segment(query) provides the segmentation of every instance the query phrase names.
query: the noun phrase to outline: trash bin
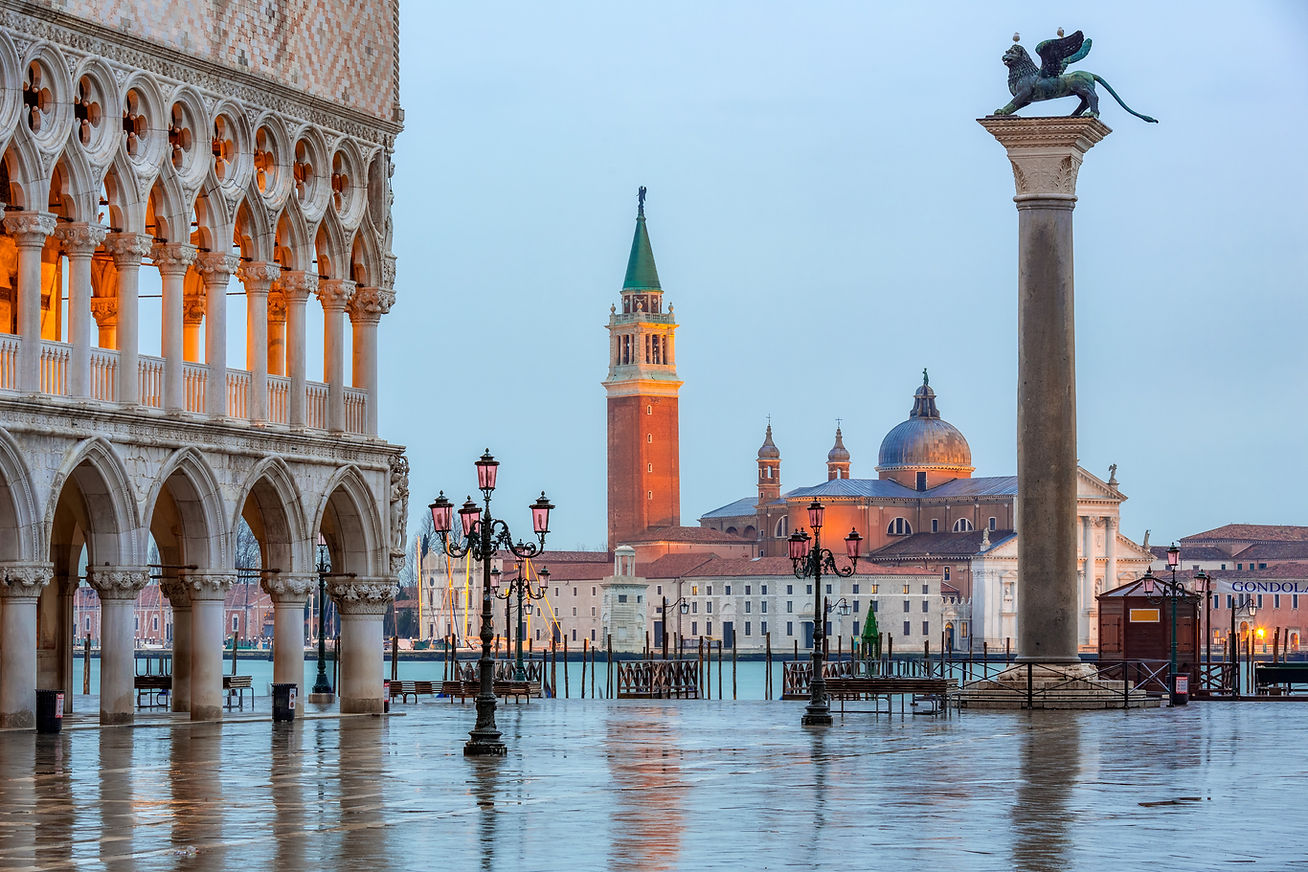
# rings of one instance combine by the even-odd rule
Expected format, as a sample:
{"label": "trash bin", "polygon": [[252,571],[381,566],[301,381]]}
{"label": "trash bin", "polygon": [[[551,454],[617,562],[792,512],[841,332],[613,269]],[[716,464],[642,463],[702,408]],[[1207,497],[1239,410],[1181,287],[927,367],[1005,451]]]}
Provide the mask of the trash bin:
{"label": "trash bin", "polygon": [[62,725],[64,694],[59,690],[38,690],[36,692],[36,729],[38,733],[60,733]]}
{"label": "trash bin", "polygon": [[391,699],[390,688],[391,682],[388,680],[384,680],[383,709],[384,713],[389,713],[390,709],[390,703]]}
{"label": "trash bin", "polygon": [[272,716],[274,721],[293,721],[295,717],[297,687],[296,683],[272,683]]}

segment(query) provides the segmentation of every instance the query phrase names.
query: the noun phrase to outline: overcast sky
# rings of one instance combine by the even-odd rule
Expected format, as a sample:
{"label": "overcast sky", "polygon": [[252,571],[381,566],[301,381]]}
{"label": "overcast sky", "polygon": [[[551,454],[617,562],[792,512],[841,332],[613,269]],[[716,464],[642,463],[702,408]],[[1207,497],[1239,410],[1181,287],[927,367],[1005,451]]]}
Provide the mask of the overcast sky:
{"label": "overcast sky", "polygon": [[[1124,534],[1158,543],[1229,522],[1308,524],[1308,335],[1308,3],[1079,4],[1055,15],[1049,3],[401,3],[402,100],[407,115],[394,177],[398,304],[382,323],[382,434],[410,450],[413,524],[439,487],[458,502],[475,486],[473,461],[487,446],[503,463],[494,509],[522,535],[530,531],[527,504],[543,487],[557,505],[551,548],[602,547],[606,539],[605,393],[608,306],[618,300],[634,224],[637,186],[648,185],[647,222],[663,288],[679,323],[682,523],[754,491],[756,451],[771,415],[784,490],[820,482],[839,417],[856,478],[873,478],[880,439],[907,415],[926,366],[943,416],[968,437],[978,477],[1016,472],[1016,221],[1011,170],[1000,145],[974,121],[1009,101],[1001,56],[1018,30],[1028,50],[1061,27],[1091,36],[1095,47],[1077,67],[1101,74],[1135,110],[1161,119],[1155,126],[1126,115],[1101,88],[1101,117],[1115,132],[1085,157],[1075,215],[1079,458],[1099,477],[1117,462]],[[1068,114],[1075,103],[1067,98],[1021,114]]]}

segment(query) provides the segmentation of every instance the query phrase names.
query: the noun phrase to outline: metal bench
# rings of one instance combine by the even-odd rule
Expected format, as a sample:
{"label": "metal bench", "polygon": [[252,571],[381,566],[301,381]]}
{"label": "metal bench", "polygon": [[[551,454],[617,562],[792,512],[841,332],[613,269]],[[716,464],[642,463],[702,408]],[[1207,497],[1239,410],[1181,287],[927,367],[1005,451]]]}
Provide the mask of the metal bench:
{"label": "metal bench", "polygon": [[148,708],[167,707],[169,703],[168,698],[171,691],[172,681],[171,675],[135,675],[134,680],[134,688],[137,692],[137,708]]}
{"label": "metal bench", "polygon": [[401,702],[407,702],[410,696],[416,704],[419,695],[428,695],[435,696],[437,692],[434,682],[422,680],[394,680],[389,682],[391,699],[399,698]]}
{"label": "metal bench", "polygon": [[1294,693],[1296,685],[1308,685],[1308,663],[1255,663],[1254,672],[1255,694],[1260,695],[1289,695]]}
{"label": "metal bench", "polygon": [[903,697],[911,697],[914,706],[923,701],[931,704],[930,710],[924,713],[937,713],[944,707],[947,695],[952,684],[951,680],[939,678],[873,677],[867,678],[828,678],[826,682],[827,694],[832,699],[840,701],[842,715],[845,711],[845,699],[857,700],[868,699],[875,701],[879,713],[879,700],[885,697],[888,713],[891,709],[891,696],[901,696],[901,714],[905,710]]}
{"label": "metal bench", "polygon": [[[531,697],[541,695],[540,682],[524,681],[498,681],[493,683],[493,691],[496,697],[503,699],[513,698],[516,702],[524,698],[529,702]],[[449,698],[452,703],[456,696],[462,701],[476,696],[481,688],[478,681],[454,681],[446,680],[441,683],[440,694]]]}

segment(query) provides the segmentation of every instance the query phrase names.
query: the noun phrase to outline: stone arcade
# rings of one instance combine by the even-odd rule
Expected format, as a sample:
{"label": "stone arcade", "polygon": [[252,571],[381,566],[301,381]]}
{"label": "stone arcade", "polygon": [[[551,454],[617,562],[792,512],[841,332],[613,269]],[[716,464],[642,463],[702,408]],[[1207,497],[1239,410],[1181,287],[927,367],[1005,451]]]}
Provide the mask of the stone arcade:
{"label": "stone arcade", "polygon": [[[303,674],[303,605],[315,580],[315,544],[325,539],[334,573],[329,589],[341,612],[341,710],[359,712],[382,710],[382,615],[395,590],[407,502],[407,465],[400,449],[377,438],[377,327],[395,299],[390,210],[390,155],[403,118],[398,105],[398,21],[395,1],[177,4],[165,16],[148,0],[65,0],[58,8],[0,0],[0,184],[4,232],[0,239],[0,618],[0,726],[31,726],[36,688],[62,689],[72,710],[73,592],[84,579],[102,601],[101,723],[133,720],[133,601],[154,575],[176,611],[173,708],[201,721],[222,717],[223,592],[235,581],[234,533],[243,519],[260,543],[262,584],[276,602],[274,681],[299,683]],[[315,295],[322,308],[324,380],[312,382],[307,367],[308,303]],[[245,296],[245,370],[228,368],[227,347],[243,331],[227,319],[229,296]],[[142,353],[143,328],[159,330],[158,358]],[[142,302],[162,288],[156,329]],[[313,13],[331,26],[300,27]]]}

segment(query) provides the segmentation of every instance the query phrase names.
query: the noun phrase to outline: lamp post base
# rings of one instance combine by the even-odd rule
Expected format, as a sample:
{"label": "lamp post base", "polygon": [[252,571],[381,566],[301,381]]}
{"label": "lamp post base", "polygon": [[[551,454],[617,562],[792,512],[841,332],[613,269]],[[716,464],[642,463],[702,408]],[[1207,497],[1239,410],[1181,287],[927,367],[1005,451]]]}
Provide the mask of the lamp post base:
{"label": "lamp post base", "polygon": [[833,725],[833,718],[829,710],[826,706],[818,707],[810,706],[806,710],[801,720],[801,726],[829,726]]}
{"label": "lamp post base", "polygon": [[315,704],[332,704],[335,700],[335,693],[330,692],[312,692],[308,695],[307,702]]}
{"label": "lamp post base", "polygon": [[499,740],[500,734],[496,732],[485,736],[478,736],[474,730],[470,739],[464,746],[464,756],[505,756],[507,752],[507,745]]}

